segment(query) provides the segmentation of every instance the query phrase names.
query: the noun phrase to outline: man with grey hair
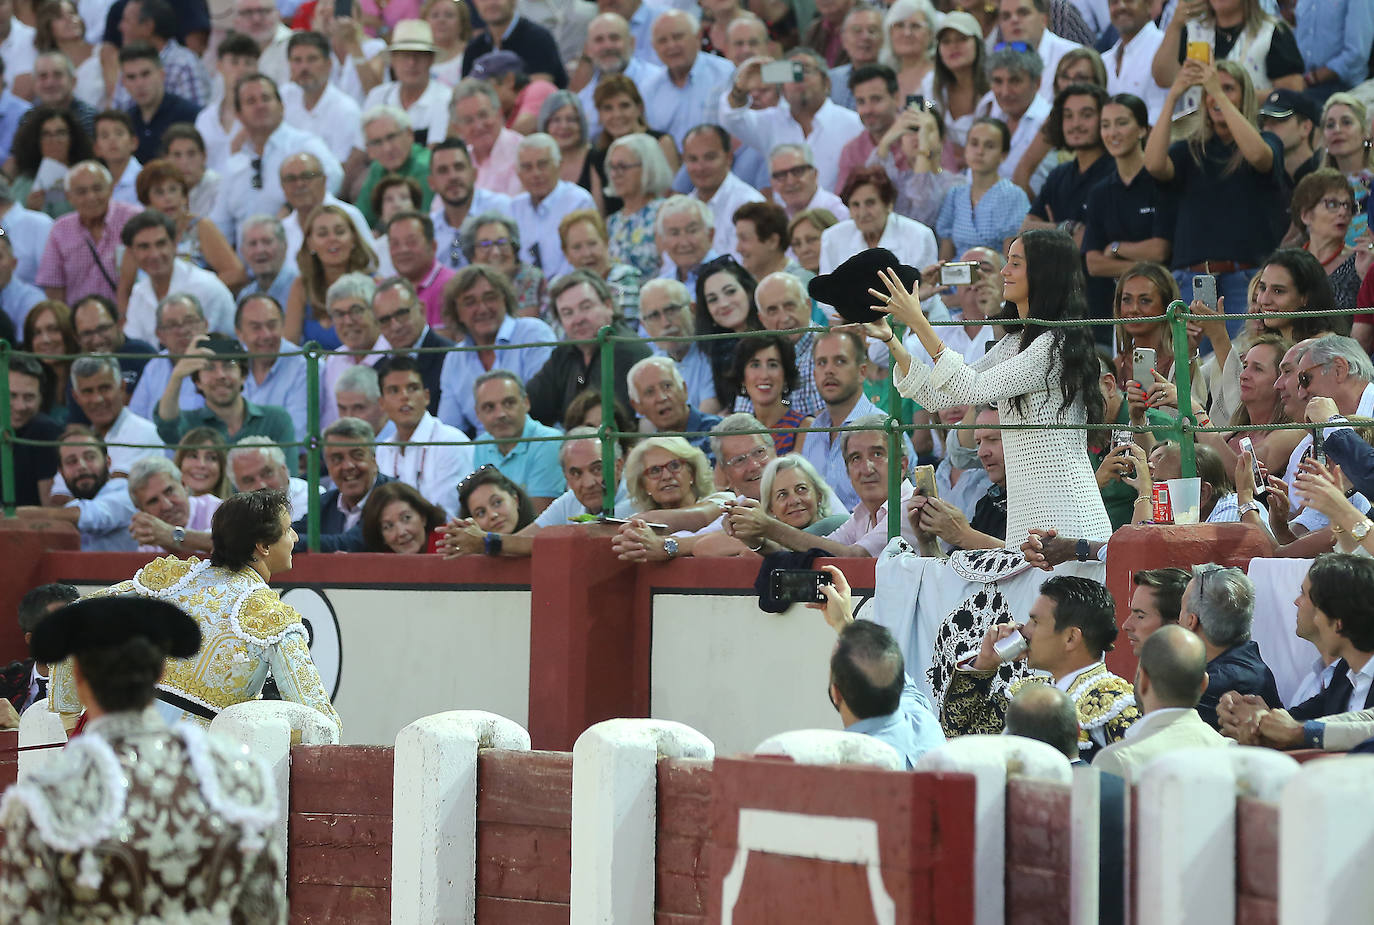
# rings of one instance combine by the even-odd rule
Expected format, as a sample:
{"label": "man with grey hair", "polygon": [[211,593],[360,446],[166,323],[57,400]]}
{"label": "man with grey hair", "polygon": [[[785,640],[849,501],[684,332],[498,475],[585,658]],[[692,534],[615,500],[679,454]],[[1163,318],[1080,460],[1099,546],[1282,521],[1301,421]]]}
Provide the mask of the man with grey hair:
{"label": "man with grey hair", "polygon": [[536,513],[541,512],[567,488],[558,459],[559,444],[553,441],[527,442],[530,438],[559,436],[559,429],[542,424],[529,415],[530,400],[518,375],[508,369],[495,369],[478,376],[473,387],[476,414],[484,433],[499,443],[474,446],[474,468],[492,465],[513,482],[522,487],[534,506]]}
{"label": "man with grey hair", "polygon": [[13,276],[31,286],[34,282],[45,243],[54,223],[53,219],[43,212],[30,209],[15,201],[8,181],[0,176],[0,228],[4,231],[12,250],[16,265]]}
{"label": "man with grey hair", "polygon": [[335,384],[344,371],[359,365],[377,367],[387,356],[390,345],[382,333],[372,307],[376,286],[371,277],[364,273],[356,272],[343,275],[330,286],[326,294],[325,307],[342,345],[325,356],[321,372],[321,423],[332,423],[336,409],[334,394]]}
{"label": "man with grey hair", "polygon": [[48,298],[70,304],[89,294],[99,294],[116,299],[116,280],[120,275],[118,255],[121,233],[125,223],[142,210],[141,206],[112,201],[113,180],[109,170],[97,160],[78,162],[67,171],[65,182],[67,198],[75,210],[56,219],[48,236],[33,283],[44,290]]}
{"label": "man with grey hair", "polygon": [[558,227],[565,215],[577,210],[597,208],[590,193],[581,187],[560,178],[561,155],[557,142],[548,134],[541,132],[526,136],[517,147],[517,172],[524,191],[512,200],[510,213],[520,227],[522,243],[520,259],[541,269],[546,278],[553,279],[574,269],[563,253]]}
{"label": "man with grey hair", "polygon": [[[342,416],[322,430],[322,459],[334,487],[323,494],[320,500],[320,552],[362,552],[367,548],[362,531],[362,510],[370,493],[377,486],[393,480],[379,473],[375,445],[377,431],[367,421],[354,417]],[[292,525],[299,537],[294,551],[301,552],[308,548],[308,526],[303,516]],[[375,388],[375,373],[368,367],[357,367],[349,372],[361,371],[372,375]]]}
{"label": "man with grey hair", "polygon": [[474,78],[465,78],[454,88],[451,106],[449,132],[465,143],[476,172],[475,185],[479,188],[513,197],[523,192],[516,171],[516,152],[522,137],[502,124],[500,101],[494,89],[485,82]]}
{"label": "man with grey hair", "polygon": [[697,269],[703,264],[720,256],[713,246],[715,216],[708,205],[695,197],[678,194],[669,197],[660,208],[654,222],[655,244],[664,256],[658,278],[675,278],[691,292],[695,290]]}
{"label": "man with grey hair", "polygon": [[[533,522],[515,533],[503,537],[500,554],[509,557],[531,556],[534,536],[545,527],[567,526],[573,518],[603,513],[605,485],[602,446],[595,428],[580,425],[567,432],[569,439],[559,444],[558,459],[568,489],[544,509]],[[440,548],[446,558],[484,553],[486,548],[484,541],[485,533],[471,521],[454,518],[445,528]],[[624,463],[624,451],[619,441],[613,441],[614,473],[616,488],[614,516],[624,518],[632,516],[634,511],[621,477]]]}
{"label": "man with grey hair", "polygon": [[262,214],[249,217],[240,227],[239,250],[250,277],[249,281],[238,293],[237,300],[240,305],[249,297],[256,294],[267,294],[280,305],[285,305],[292,285],[299,275],[295,259],[288,260],[288,239],[283,222],[274,216]]}
{"label": "man with grey hair", "polygon": [[1128,781],[1138,780],[1150,761],[1165,753],[1187,748],[1225,748],[1231,743],[1207,723],[1199,699],[1212,692],[1203,637],[1202,642],[1181,626],[1171,625],[1156,630],[1142,645],[1133,687],[1140,714],[1127,736],[1106,746],[1093,760],[1093,767]]}
{"label": "man with grey hair", "polygon": [[[761,500],[761,478],[769,463],[778,457],[771,434],[759,432],[765,428],[751,413],[737,412],[724,417],[710,432],[710,446],[715,462],[717,484],[722,483],[737,496],[734,503],[738,506],[757,507]],[[826,496],[826,508],[832,514],[849,515],[847,510],[828,484],[824,489]]]}
{"label": "man with grey hair", "polygon": [[373,188],[384,175],[395,174],[412,178],[420,185],[422,192],[421,210],[428,212],[433,193],[427,183],[430,159],[429,150],[417,142],[411,119],[404,109],[388,105],[380,105],[365,109],[362,115],[363,134],[368,156],[373,160],[365,175],[354,201],[369,226],[375,226],[381,217],[373,211],[371,200]]}
{"label": "man with grey hair", "polygon": [[[106,445],[111,477],[124,477],[139,459],[149,455],[160,455],[162,442],[152,421],[134,414],[126,406],[125,392],[119,360],[108,357],[93,357],[84,356],[73,361],[70,371],[70,391],[77,406],[89,421],[93,432]],[[51,490],[52,503],[64,503],[74,496],[60,471],[54,478]]]}
{"label": "man with grey hair", "polygon": [[[693,297],[682,283],[673,278],[658,278],[646,282],[639,292],[639,320],[649,337],[691,337],[694,333]],[[701,342],[685,340],[665,340],[651,345],[654,355],[673,358],[685,382],[689,404],[707,414],[715,414],[723,409],[716,395],[711,361]]]}
{"label": "man with grey hair", "polygon": [[664,72],[650,49],[648,57],[639,55],[639,47],[626,18],[615,11],[603,11],[588,24],[582,55],[570,79],[572,87],[583,81],[585,85],[577,93],[588,122],[587,138],[596,138],[601,129],[594,101],[594,93],[601,80],[608,76],[622,75],[633,81],[638,88],[644,86],[648,79]]}
{"label": "man with grey hair", "polygon": [[301,152],[285,158],[279,170],[279,176],[286,201],[287,213],[280,219],[285,241],[285,260],[297,274],[297,258],[304,239],[303,224],[316,209],[323,205],[332,205],[341,209],[350,219],[362,242],[380,255],[380,247],[374,241],[369,223],[357,206],[343,201],[331,193],[326,186],[326,177],[318,158],[309,152]]}
{"label": "man with grey hair", "polygon": [[[776,331],[793,330],[811,326],[811,299],[802,281],[789,271],[777,271],[764,277],[756,287],[754,299],[760,321],[765,329]],[[813,353],[816,334],[808,331],[802,333],[785,335],[793,344],[800,386],[790,395],[791,407],[806,416],[813,417],[826,407],[815,384],[813,368]],[[736,409],[752,411],[752,404],[747,397],[736,398]]]}
{"label": "man with grey hair", "polygon": [[[999,168],[1000,177],[1010,179],[1033,140],[1039,135],[1041,127],[1052,111],[1052,103],[1038,92],[1042,73],[1048,72],[1052,81],[1052,69],[1047,69],[1034,51],[1022,51],[1007,47],[986,56],[985,67],[992,90],[979,101],[974,111],[976,117],[988,116],[1002,120],[1010,133],[1010,150]],[[1040,188],[1049,170],[1037,168],[1029,184],[1028,193],[1033,198]],[[1032,0],[1013,0],[1028,3]]]}
{"label": "man with grey hair", "polygon": [[[998,18],[1001,42],[1010,45],[1025,43],[1041,62],[1043,68],[1038,89],[1039,96],[1051,103],[1056,95],[1054,76],[1061,58],[1070,51],[1080,48],[1078,44],[1053,32],[1049,27],[1048,0],[1000,0]],[[1080,8],[1088,9],[1092,5],[1079,3]]]}
{"label": "man with grey hair", "polygon": [[1005,717],[1004,734],[1021,736],[1049,744],[1066,757],[1073,765],[1084,764],[1079,752],[1080,725],[1076,706],[1066,693],[1051,684],[1031,683],[1022,687],[1009,703]]}
{"label": "man with grey hair", "polygon": [[782,206],[790,219],[800,212],[818,208],[828,210],[841,221],[848,220],[848,209],[838,195],[821,187],[814,154],[809,144],[789,142],[777,145],[769,152],[768,166],[772,187],[773,201]]}
{"label": "man with grey hair", "polygon": [[235,491],[244,493],[267,489],[287,492],[290,503],[292,521],[299,520],[307,515],[309,484],[303,479],[291,476],[287,468],[285,452],[265,436],[249,436],[239,440],[228,452],[228,474]]}
{"label": "man with grey hair", "polygon": [[838,166],[843,147],[865,129],[857,113],[836,104],[830,97],[830,77],[826,60],[813,49],[798,46],[787,53],[786,60],[802,72],[802,79],[782,84],[782,96],[786,103],[764,110],[754,110],[749,107],[748,84],[759,76],[764,61],[758,57],[740,67],[729,90],[724,96],[721,111],[721,125],[745,144],[761,152],[771,152],[779,143],[808,143],[814,152],[820,187],[832,191],[839,181]]}
{"label": "man with grey hair", "polygon": [[[1196,634],[1205,646],[1207,687],[1197,704],[1197,712],[1206,723],[1214,728],[1218,726],[1217,703],[1227,691],[1258,695],[1272,708],[1282,707],[1273,674],[1263,660],[1258,644],[1250,638],[1255,601],[1255,585],[1241,569],[1205,564],[1193,567],[1192,577],[1182,596],[1178,625]],[[1141,658],[1143,663],[1145,650],[1142,646]]]}
{"label": "man with grey hair", "polygon": [[[652,76],[639,86],[646,108],[645,117],[651,128],[669,133],[680,148],[688,130],[702,122],[717,122],[719,88],[729,79],[735,67],[728,59],[700,51],[701,24],[694,15],[677,9],[670,9],[661,13],[653,20],[650,31],[652,48],[665,72]],[[644,36],[635,27],[635,19],[627,17],[639,43],[643,44]]]}
{"label": "man with grey hair", "polygon": [[34,109],[27,111],[19,123],[20,128],[42,105],[69,111],[90,137],[94,138],[94,121],[97,111],[95,107],[75,96],[77,77],[75,67],[70,57],[61,50],[55,48],[39,53],[35,59],[33,75],[34,81]]}
{"label": "man with grey hair", "polygon": [[[850,8],[841,22],[840,41],[847,61],[829,69],[830,97],[837,105],[853,110],[857,109],[854,89],[850,85],[852,76],[859,68],[877,65],[884,45],[884,9],[862,0]],[[868,144],[873,145],[890,127],[890,122]],[[838,183],[842,186],[846,174],[842,172]]]}
{"label": "man with grey hair", "polygon": [[1339,415],[1343,418],[1352,416],[1367,417],[1374,416],[1374,365],[1367,352],[1352,338],[1336,334],[1326,334],[1312,340],[1298,365],[1295,376],[1298,397],[1306,401],[1309,410],[1308,419],[1314,423],[1324,423]]}
{"label": "man with grey hair", "polygon": [[180,471],[172,461],[163,455],[145,457],[135,464],[128,478],[128,493],[138,511],[132,518],[129,530],[142,552],[169,553],[180,555],[191,553],[209,554],[213,549],[210,531],[213,514],[222,500],[213,494],[190,495],[184,485]]}
{"label": "man with grey hair", "polygon": [[363,420],[378,434],[387,424],[386,415],[380,404],[380,388],[377,370],[365,365],[359,365],[346,370],[335,383],[335,404],[338,418],[351,417]]}
{"label": "man with grey hair", "polygon": [[[129,407],[136,415],[150,419],[172,375],[174,363],[169,357],[186,354],[198,338],[208,333],[203,311],[198,300],[188,293],[174,293],[161,301],[155,311],[155,325],[162,348],[157,355],[147,362],[129,401]],[[184,411],[203,407],[204,400],[189,377],[182,381],[178,397],[178,404]]]}
{"label": "man with grey hair", "polygon": [[685,381],[674,360],[670,356],[657,355],[644,358],[631,367],[627,377],[627,388],[632,408],[640,418],[640,430],[647,433],[674,432],[688,432],[698,434],[685,438],[693,445],[707,454],[708,460],[715,462],[714,446],[708,434],[722,419],[716,415],[703,413],[689,403]]}

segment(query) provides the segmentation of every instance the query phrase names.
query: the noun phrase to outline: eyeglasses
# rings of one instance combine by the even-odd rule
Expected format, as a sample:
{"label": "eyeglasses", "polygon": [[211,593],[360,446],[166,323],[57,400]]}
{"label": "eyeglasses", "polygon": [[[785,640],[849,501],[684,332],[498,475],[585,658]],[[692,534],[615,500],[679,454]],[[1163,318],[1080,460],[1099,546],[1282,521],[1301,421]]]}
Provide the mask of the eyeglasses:
{"label": "eyeglasses", "polygon": [[376,138],[370,139],[366,141],[366,148],[373,149],[391,143],[404,136],[404,131],[398,129]]}
{"label": "eyeglasses", "polygon": [[609,162],[607,166],[610,173],[615,174],[627,172],[639,168],[642,164],[638,162],[632,163],[627,163],[623,162],[619,163],[613,162]]}
{"label": "eyeglasses", "polygon": [[408,305],[400,307],[395,311],[387,315],[381,316],[377,316],[377,321],[380,326],[386,327],[393,323],[405,320],[411,313],[414,306]]}
{"label": "eyeglasses", "polygon": [[356,320],[361,318],[370,311],[369,307],[358,303],[352,305],[340,310],[336,310],[332,309],[327,312],[329,316],[335,323],[351,320]]}
{"label": "eyeglasses", "polygon": [[675,476],[678,474],[686,467],[687,463],[680,459],[673,459],[666,463],[645,468],[643,473],[644,477],[656,481],[662,480],[665,474]]}
{"label": "eyeglasses", "polygon": [[1297,374],[1296,380],[1300,388],[1305,389],[1310,388],[1313,377],[1312,371],[1325,368],[1328,364],[1316,364],[1302,371]]}
{"label": "eyeglasses", "polygon": [[655,324],[669,315],[680,315],[686,311],[689,306],[684,303],[672,303],[657,310],[640,315],[641,322],[648,324]]}
{"label": "eyeglasses", "polygon": [[752,450],[746,453],[740,454],[727,460],[725,464],[727,468],[734,469],[739,467],[751,460],[761,463],[766,463],[771,457],[768,446],[758,445]]}
{"label": "eyeglasses", "polygon": [[286,174],[281,176],[281,180],[284,186],[313,181],[324,176],[323,172],[319,171],[308,171],[297,174]]}
{"label": "eyeglasses", "polygon": [[1353,215],[1355,208],[1355,204],[1353,200],[1349,200],[1332,198],[1324,198],[1321,203],[1328,213],[1335,213],[1344,211]]}
{"label": "eyeglasses", "polygon": [[771,177],[774,182],[781,182],[785,180],[800,180],[804,178],[809,171],[815,170],[814,165],[807,164],[803,164],[792,167],[776,170],[771,173]]}
{"label": "eyeglasses", "polygon": [[999,52],[1003,50],[1010,49],[1022,53],[1026,53],[1032,51],[1031,47],[1028,43],[1021,41],[1014,41],[1010,42],[1005,41],[997,43],[994,47],[994,52]]}
{"label": "eyeglasses", "polygon": [[78,338],[81,339],[106,335],[115,329],[116,325],[112,322],[106,322],[93,328],[82,330],[76,332]]}
{"label": "eyeglasses", "polygon": [[511,246],[511,242],[509,238],[500,238],[496,239],[480,240],[475,242],[475,250],[486,250],[503,249]]}

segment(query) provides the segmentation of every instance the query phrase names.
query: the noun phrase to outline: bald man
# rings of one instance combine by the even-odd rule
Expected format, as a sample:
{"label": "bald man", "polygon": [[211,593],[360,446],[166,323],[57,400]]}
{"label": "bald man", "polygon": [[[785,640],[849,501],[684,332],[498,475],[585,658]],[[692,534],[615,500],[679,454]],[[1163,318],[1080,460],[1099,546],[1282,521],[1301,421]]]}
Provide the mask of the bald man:
{"label": "bald man", "polygon": [[1152,633],[1142,646],[1134,684],[1135,694],[1142,716],[1122,740],[1105,748],[1093,762],[1095,767],[1129,781],[1135,780],[1141,769],[1159,755],[1179,749],[1198,747],[1225,747],[1231,743],[1203,721],[1195,708],[1208,684],[1206,647],[1197,635],[1178,625],[1167,625]]}
{"label": "bald man", "polygon": [[623,74],[641,88],[650,77],[661,76],[665,69],[653,60],[636,55],[637,43],[626,19],[617,12],[605,12],[595,17],[588,26],[583,52],[571,80],[573,87],[586,80],[577,93],[588,122],[588,138],[596,138],[601,129],[594,97],[595,89],[605,77]]}
{"label": "bald man", "polygon": [[1031,684],[1026,686],[1010,701],[1005,718],[1005,733],[1042,741],[1064,754],[1071,764],[1085,764],[1079,754],[1080,725],[1076,707],[1067,694],[1051,684]]}

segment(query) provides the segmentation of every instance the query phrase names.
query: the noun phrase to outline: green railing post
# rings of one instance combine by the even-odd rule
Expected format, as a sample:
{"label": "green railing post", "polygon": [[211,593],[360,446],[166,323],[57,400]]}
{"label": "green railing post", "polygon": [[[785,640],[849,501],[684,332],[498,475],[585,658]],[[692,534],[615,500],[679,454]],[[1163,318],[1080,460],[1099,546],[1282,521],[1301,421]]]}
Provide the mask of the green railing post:
{"label": "green railing post", "polygon": [[[899,465],[903,455],[901,441],[902,433],[899,420],[901,397],[896,388],[895,364],[889,351],[888,387],[886,399],[888,418],[886,426],[888,437],[888,498],[887,527],[889,540],[900,534],[903,513],[900,498],[900,483],[905,474]],[[899,341],[903,335],[903,327],[898,324],[892,324],[892,341]]]}
{"label": "green railing post", "polygon": [[612,325],[606,325],[599,329],[597,335],[602,421],[600,432],[602,451],[603,495],[602,516],[614,516],[618,481],[615,476],[615,462],[614,439],[611,435],[617,428],[615,417],[614,368],[613,350],[609,338],[615,333]]}
{"label": "green railing post", "polygon": [[317,342],[309,341],[304,345],[307,374],[307,420],[306,424],[307,432],[302,443],[307,455],[306,474],[308,487],[307,492],[307,547],[310,552],[318,552],[320,547],[320,502],[319,498],[320,464],[319,444],[320,440],[320,385],[319,368],[320,348]]}
{"label": "green railing post", "polygon": [[[1169,305],[1167,313],[1172,342],[1174,359],[1173,366],[1180,425],[1181,476],[1187,478],[1196,477],[1195,435],[1193,429],[1198,425],[1192,409],[1191,382],[1191,351],[1188,344],[1186,319],[1181,316],[1189,309],[1181,300],[1176,300]],[[1149,383],[1141,383],[1148,389]]]}
{"label": "green railing post", "polygon": [[11,419],[11,398],[9,387],[8,367],[11,348],[8,342],[0,340],[0,363],[7,373],[0,385],[0,502],[5,516],[14,516],[15,512],[16,489],[14,474],[13,441],[15,436]]}

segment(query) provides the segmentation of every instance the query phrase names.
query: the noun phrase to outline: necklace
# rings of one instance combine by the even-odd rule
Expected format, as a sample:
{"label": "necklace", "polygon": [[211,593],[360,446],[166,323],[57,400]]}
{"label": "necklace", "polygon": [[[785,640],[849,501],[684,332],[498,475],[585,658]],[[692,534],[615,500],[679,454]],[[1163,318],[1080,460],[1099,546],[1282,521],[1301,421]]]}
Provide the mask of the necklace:
{"label": "necklace", "polygon": [[1338,259],[1344,251],[1344,247],[1343,242],[1338,242],[1334,252],[1331,257],[1324,260],[1316,253],[1312,250],[1310,241],[1303,245],[1303,249],[1307,251],[1317,258],[1324,269]]}

